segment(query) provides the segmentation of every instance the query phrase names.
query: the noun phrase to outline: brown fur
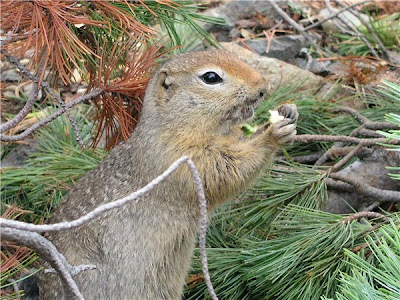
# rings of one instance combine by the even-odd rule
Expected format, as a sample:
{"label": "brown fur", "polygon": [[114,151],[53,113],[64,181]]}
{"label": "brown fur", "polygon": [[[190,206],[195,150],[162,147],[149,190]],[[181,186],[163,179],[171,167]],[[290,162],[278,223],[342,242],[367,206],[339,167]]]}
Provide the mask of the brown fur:
{"label": "brown fur", "polygon": [[[241,114],[243,108],[257,105],[262,100],[266,84],[263,76],[231,54],[221,51],[209,51],[182,55],[167,63],[156,72],[147,89],[141,120],[129,141],[116,147],[102,163],[77,183],[54,214],[50,223],[74,219],[105,203],[124,197],[145,185],[162,172],[179,157],[187,154],[194,161],[201,175],[210,211],[217,205],[231,199],[246,188],[272,159],[277,149],[294,138],[297,113],[294,106],[284,106],[281,110],[288,118],[270,126],[265,130],[251,138],[244,137],[240,127],[247,119]],[[119,209],[108,212],[99,218],[76,229],[48,234],[48,237],[71,264],[95,264],[98,269],[83,272],[75,277],[79,287],[86,299],[126,299],[143,300],[180,299],[189,266],[199,222],[199,211],[195,188],[187,167],[183,166],[163,183],[144,197]],[[64,299],[57,275],[43,274],[40,279],[41,299]],[[222,74],[224,82],[220,86],[204,84],[199,77],[205,70],[211,71],[215,69]]]}

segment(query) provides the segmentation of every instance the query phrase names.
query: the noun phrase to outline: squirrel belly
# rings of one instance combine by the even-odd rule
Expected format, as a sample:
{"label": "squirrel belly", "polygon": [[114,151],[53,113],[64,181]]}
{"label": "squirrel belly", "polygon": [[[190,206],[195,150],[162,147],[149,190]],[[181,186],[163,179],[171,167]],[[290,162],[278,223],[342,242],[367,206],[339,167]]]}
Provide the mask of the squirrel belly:
{"label": "squirrel belly", "polygon": [[[185,154],[191,158],[199,171],[205,191],[210,212],[217,206],[235,197],[249,187],[271,161],[279,148],[292,141],[296,133],[297,111],[295,105],[283,105],[278,110],[283,119],[271,124],[261,132],[250,137],[244,135],[240,127],[253,117],[254,111],[264,98],[267,85],[262,75],[230,53],[219,50],[183,54],[164,64],[153,76],[147,88],[140,121],[130,139],[114,148],[101,164],[81,179],[70,191],[50,219],[50,223],[73,220],[105,203],[117,200],[132,193],[145,185],[168,168],[170,164]],[[165,181],[143,197],[120,208],[108,212],[96,219],[77,228],[65,231],[48,233],[46,236],[66,258],[71,265],[94,264],[98,268],[80,273],[74,277],[85,299],[120,299],[149,300],[180,299],[189,269],[199,223],[199,210],[196,189],[187,166],[182,166]],[[40,299],[70,299],[71,295],[64,295],[60,280],[56,274],[40,274],[39,279]]]}

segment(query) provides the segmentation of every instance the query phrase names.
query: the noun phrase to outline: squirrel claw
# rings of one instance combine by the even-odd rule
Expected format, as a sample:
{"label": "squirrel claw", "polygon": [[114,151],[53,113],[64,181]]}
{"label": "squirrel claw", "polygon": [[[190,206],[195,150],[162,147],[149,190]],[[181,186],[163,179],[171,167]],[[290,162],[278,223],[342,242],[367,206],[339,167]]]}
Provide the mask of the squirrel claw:
{"label": "squirrel claw", "polygon": [[298,119],[298,114],[297,110],[296,105],[292,104],[284,104],[277,109],[280,115],[282,115],[286,118],[276,123],[272,124],[271,132],[278,144],[278,145],[282,146],[287,145],[292,143],[296,134],[297,134],[296,127],[296,123]]}
{"label": "squirrel claw", "polygon": [[298,114],[296,105],[294,104],[284,104],[280,106],[279,106],[277,110],[278,110],[279,114],[290,120],[289,124],[293,124],[297,122],[299,114]]}

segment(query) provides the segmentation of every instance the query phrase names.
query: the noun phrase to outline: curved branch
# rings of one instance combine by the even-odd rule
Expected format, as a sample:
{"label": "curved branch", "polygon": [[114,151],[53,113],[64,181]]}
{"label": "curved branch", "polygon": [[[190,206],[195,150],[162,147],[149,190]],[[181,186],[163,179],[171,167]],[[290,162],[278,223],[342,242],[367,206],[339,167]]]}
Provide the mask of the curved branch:
{"label": "curved branch", "polygon": [[213,300],[219,300],[214,290],[209,273],[208,266],[207,256],[206,251],[206,236],[208,219],[207,214],[207,203],[205,197],[203,186],[202,187],[200,176],[197,169],[194,164],[192,160],[188,159],[187,162],[188,165],[192,174],[193,179],[198,191],[198,196],[200,211],[200,217],[199,242],[203,273],[205,282],[210,295]]}
{"label": "curved branch", "polygon": [[359,144],[356,146],[349,152],[339,161],[333,166],[332,165],[331,171],[334,172],[338,171],[339,170],[354,156],[358,153],[363,146],[362,144]]}

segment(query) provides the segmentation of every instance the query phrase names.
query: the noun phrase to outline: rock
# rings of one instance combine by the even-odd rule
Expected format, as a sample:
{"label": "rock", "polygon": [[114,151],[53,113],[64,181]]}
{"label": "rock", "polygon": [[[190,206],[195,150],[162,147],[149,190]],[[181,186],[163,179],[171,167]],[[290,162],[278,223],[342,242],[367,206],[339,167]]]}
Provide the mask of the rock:
{"label": "rock", "polygon": [[[317,60],[313,58],[310,66],[308,70],[309,71],[315,74],[322,76],[326,76],[329,74],[329,70],[328,72],[327,67],[328,65],[329,67],[330,63],[329,61],[324,61],[320,62]],[[297,66],[302,69],[305,69],[307,65],[308,61],[308,59],[298,57],[287,61],[290,63]]]}
{"label": "rock", "polygon": [[[374,148],[368,156],[358,160],[337,173],[361,183],[364,183],[379,189],[396,191],[400,190],[400,181],[391,179],[388,175],[390,171],[385,168],[387,166],[400,166],[400,153],[394,151],[390,151],[380,148]],[[360,211],[364,209],[369,205],[375,201],[375,200],[359,194],[357,193],[351,193],[332,190],[328,190],[329,202],[324,205],[323,210],[334,213],[351,213],[355,211]]]}
{"label": "rock", "polygon": [[269,88],[266,95],[270,95],[278,87],[294,81],[298,82],[303,80],[305,81],[302,89],[316,88],[320,87],[324,84],[324,80],[322,77],[315,75],[309,71],[303,70],[295,66],[279,60],[275,58],[261,56],[237,45],[236,43],[233,42],[229,43],[220,43],[227,50],[236,54],[241,59],[261,72],[267,80],[269,84]]}
{"label": "rock", "polygon": [[12,82],[19,81],[21,77],[20,73],[15,69],[8,69],[10,70],[3,71],[1,77],[2,80],[5,81]]}
{"label": "rock", "polygon": [[1,161],[0,164],[0,168],[11,167],[19,167],[23,166],[25,161],[28,157],[29,154],[34,151],[37,145],[37,141],[36,143],[32,138],[25,138],[23,144],[18,144],[10,150]]}
{"label": "rock", "polygon": [[234,40],[240,38],[241,36],[241,32],[235,27],[231,29],[229,33],[229,37]]}
{"label": "rock", "polygon": [[349,75],[349,70],[350,70],[349,66],[339,61],[334,61],[326,67],[329,73],[341,78],[348,77]]}
{"label": "rock", "polygon": [[[33,83],[31,82],[27,84],[26,83],[23,87],[23,90],[27,97],[29,97],[29,96],[32,91],[33,87]],[[42,97],[42,92],[40,89],[38,93],[37,99],[41,99]]]}
{"label": "rock", "polygon": [[[233,28],[237,22],[243,19],[247,19],[259,12],[268,18],[275,18],[279,16],[276,12],[268,2],[264,0],[235,0],[231,1],[228,1],[222,5],[205,11],[204,14],[210,16],[222,18],[226,19],[226,25],[222,25],[228,28],[227,31]],[[276,0],[276,3],[281,7],[287,4],[287,0]]]}
{"label": "rock", "polygon": [[389,58],[392,63],[398,65],[396,66],[400,66],[400,54],[398,52],[394,51],[388,51],[389,55]]}
{"label": "rock", "polygon": [[4,98],[8,98],[15,97],[15,92],[7,90],[3,92],[2,91],[2,95]]}
{"label": "rock", "polygon": [[268,53],[266,51],[268,44],[267,38],[259,39],[249,40],[245,43],[257,53],[261,55],[269,57],[276,58],[280,60],[287,61],[294,58],[300,51],[304,47],[308,47],[309,44],[302,35],[287,35],[283,36],[279,36],[272,39]]}
{"label": "rock", "polygon": [[[340,33],[341,31],[338,26],[346,27],[337,17],[327,21],[321,25],[325,32],[331,32]],[[344,11],[341,15],[343,17],[349,21],[349,22],[357,27],[362,25],[362,23],[358,18],[348,11]],[[328,8],[324,8],[319,12],[319,16],[321,20],[326,18],[330,16],[331,14],[330,10]],[[359,13],[360,16],[367,22],[369,22],[369,18],[366,14]],[[339,11],[338,9],[334,8],[332,10],[332,14],[333,14]]]}
{"label": "rock", "polygon": [[[214,35],[218,41],[229,41],[229,32],[235,27],[236,23],[244,19],[248,19],[260,12],[266,17],[272,19],[281,18],[270,4],[264,0],[234,0],[228,1],[221,5],[204,11],[203,14],[209,16],[222,18],[226,20],[226,25],[204,24],[203,26],[206,30]],[[287,4],[288,0],[275,0],[277,4],[281,7]]]}

